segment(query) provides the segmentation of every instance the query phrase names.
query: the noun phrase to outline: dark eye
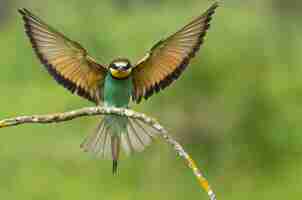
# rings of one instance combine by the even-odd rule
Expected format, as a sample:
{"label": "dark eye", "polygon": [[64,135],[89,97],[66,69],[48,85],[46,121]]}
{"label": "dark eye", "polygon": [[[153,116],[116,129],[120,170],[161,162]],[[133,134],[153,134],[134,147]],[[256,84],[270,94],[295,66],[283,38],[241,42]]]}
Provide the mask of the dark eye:
{"label": "dark eye", "polygon": [[110,67],[114,69],[118,69],[118,66],[114,63],[112,63]]}

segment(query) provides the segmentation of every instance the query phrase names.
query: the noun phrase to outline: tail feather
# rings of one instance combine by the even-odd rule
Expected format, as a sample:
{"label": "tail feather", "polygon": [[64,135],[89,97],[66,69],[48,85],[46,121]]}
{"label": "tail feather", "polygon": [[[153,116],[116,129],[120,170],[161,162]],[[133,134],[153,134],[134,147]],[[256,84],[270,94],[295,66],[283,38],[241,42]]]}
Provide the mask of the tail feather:
{"label": "tail feather", "polygon": [[88,138],[81,144],[81,148],[83,148],[85,152],[90,152],[96,155],[104,158],[109,159],[111,158],[111,140],[110,131],[111,125],[110,123],[108,124],[107,120],[103,119],[96,129],[95,134],[88,136]]}
{"label": "tail feather", "polygon": [[115,174],[117,173],[118,160],[113,160],[112,173]]}
{"label": "tail feather", "polygon": [[111,146],[112,156],[113,164],[112,171],[113,169],[113,174],[116,174],[117,170],[117,165],[119,157],[120,149],[120,137],[115,136],[111,136]]}
{"label": "tail feather", "polygon": [[[140,125],[138,120],[134,119],[129,119],[128,128],[128,133],[131,143],[128,145],[132,145],[132,153],[133,151],[137,151],[139,152],[144,150],[145,146],[149,145],[152,141],[152,137],[153,137],[152,133],[148,133],[145,128],[141,125]],[[144,123],[143,125],[145,125]]]}
{"label": "tail feather", "polygon": [[119,157],[120,149],[120,145],[122,145],[124,152],[128,155],[134,152],[140,152],[144,150],[145,146],[149,145],[153,140],[155,133],[154,129],[150,126],[136,119],[132,119],[124,117],[116,116],[106,116],[100,123],[97,128],[94,134],[88,137],[81,145],[84,150],[106,159],[113,159],[113,167],[112,169],[115,174],[117,171],[117,164]]}
{"label": "tail feather", "polygon": [[95,151],[95,146],[98,144],[99,140],[98,138],[102,135],[102,131],[104,128],[104,120],[102,120],[97,127],[94,134],[91,136],[89,136],[82,142],[81,147],[82,149],[83,147],[84,151],[88,151],[90,149],[94,151]]}
{"label": "tail feather", "polygon": [[[98,148],[101,144],[102,140],[102,137],[104,137],[106,130],[107,127],[106,126],[103,120],[100,124],[101,124],[100,128],[97,130],[96,134],[97,134],[96,136],[91,138],[91,145],[90,143],[91,147],[90,148],[95,152],[93,153],[98,153],[100,149]],[[94,138],[96,139],[93,139]]]}
{"label": "tail feather", "polygon": [[131,153],[135,151],[133,146],[132,143],[132,142],[128,133],[127,131],[126,133],[121,135],[122,146],[124,151],[127,154],[125,155],[130,155]]}
{"label": "tail feather", "polygon": [[106,129],[105,129],[103,137],[100,142],[97,148],[96,154],[107,159],[109,159],[111,156],[110,150],[111,148],[111,143],[110,139],[111,139],[109,131],[110,129],[110,125],[107,125]]}
{"label": "tail feather", "polygon": [[144,144],[141,138],[141,137],[138,136],[137,131],[134,127],[132,122],[129,120],[128,130],[128,134],[131,142],[132,148],[132,150],[140,152],[144,149]]}
{"label": "tail feather", "polygon": [[141,140],[143,141],[144,145],[148,145],[149,144],[153,141],[154,135],[154,131],[155,131],[152,127],[148,126],[144,123],[138,120],[129,119],[132,120],[134,124],[137,128],[139,132],[143,132],[139,135],[141,136]]}

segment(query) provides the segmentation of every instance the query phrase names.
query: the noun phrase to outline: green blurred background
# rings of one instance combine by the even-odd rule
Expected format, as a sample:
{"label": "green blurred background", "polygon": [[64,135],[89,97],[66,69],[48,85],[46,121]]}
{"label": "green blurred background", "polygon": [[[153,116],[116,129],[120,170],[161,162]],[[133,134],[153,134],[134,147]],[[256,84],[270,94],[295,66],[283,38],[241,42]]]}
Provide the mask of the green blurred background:
{"label": "green blurred background", "polygon": [[[302,68],[302,40],[301,1],[267,0],[242,1],[230,0],[223,3],[214,17],[211,28],[201,51],[180,79],[169,88],[134,108],[157,118],[185,148],[191,154],[208,178],[219,200],[250,199],[299,199],[301,195],[302,178],[301,135]],[[129,57],[134,63],[157,41],[173,32],[204,11],[212,2],[208,0],[121,0],[107,1],[55,0],[49,1],[27,0],[0,0],[0,92],[0,118],[29,114],[39,114],[66,111],[92,105],[87,101],[72,95],[63,88],[55,83],[35,57],[23,29],[22,21],[16,10],[21,7],[28,8],[71,38],[78,41],[89,50],[90,54],[102,62],[107,63],[117,56]],[[207,199],[206,193],[201,191],[192,173],[170,147],[163,142],[158,140],[143,152],[121,161],[118,176],[111,176],[111,162],[96,159],[92,156],[82,152],[79,146],[85,137],[92,132],[99,121],[98,117],[88,117],[60,124],[20,126],[1,130],[0,161],[0,199],[46,200],[115,199]]]}

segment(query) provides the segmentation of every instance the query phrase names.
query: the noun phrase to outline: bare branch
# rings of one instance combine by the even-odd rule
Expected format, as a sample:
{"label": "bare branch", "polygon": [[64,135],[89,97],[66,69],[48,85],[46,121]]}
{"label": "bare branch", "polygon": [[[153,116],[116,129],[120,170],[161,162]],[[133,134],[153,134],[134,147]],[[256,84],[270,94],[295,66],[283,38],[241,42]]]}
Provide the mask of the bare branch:
{"label": "bare branch", "polygon": [[109,107],[88,107],[80,109],[62,113],[58,113],[43,115],[22,116],[13,118],[5,119],[0,121],[0,128],[15,126],[28,123],[55,123],[67,121],[80,117],[85,116],[103,115],[114,114],[131,118],[137,119],[149,125],[158,131],[159,135],[169,144],[172,145],[177,154],[185,160],[189,168],[191,168],[199,183],[202,189],[206,191],[211,200],[216,200],[215,195],[210,186],[208,182],[201,172],[197,167],[194,161],[190,156],[177,141],[170,136],[165,128],[161,125],[154,119],[147,116],[145,114],[136,112],[132,110],[119,108]]}

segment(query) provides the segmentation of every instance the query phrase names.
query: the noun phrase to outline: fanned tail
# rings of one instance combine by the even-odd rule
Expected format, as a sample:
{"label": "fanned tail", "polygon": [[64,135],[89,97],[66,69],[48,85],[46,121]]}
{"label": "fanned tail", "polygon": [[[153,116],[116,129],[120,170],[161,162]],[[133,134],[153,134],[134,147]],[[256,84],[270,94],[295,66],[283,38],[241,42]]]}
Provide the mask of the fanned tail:
{"label": "fanned tail", "polygon": [[113,115],[108,115],[110,116],[105,116],[98,126],[94,134],[90,136],[81,144],[81,148],[85,151],[89,152],[106,159],[113,159],[113,164],[112,169],[114,175],[117,171],[117,167],[119,158],[120,150],[120,146],[122,145],[124,152],[128,155],[134,152],[140,152],[144,150],[144,148],[152,142],[155,135],[155,130],[150,126],[139,120],[130,118]]}
{"label": "fanned tail", "polygon": [[149,145],[153,140],[155,136],[155,134],[153,128],[146,124],[136,119],[128,119],[127,127],[127,131],[123,134],[121,136],[122,140],[121,141],[123,148],[126,154],[128,155],[135,152],[139,152],[143,151],[145,147]]}

